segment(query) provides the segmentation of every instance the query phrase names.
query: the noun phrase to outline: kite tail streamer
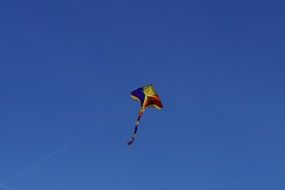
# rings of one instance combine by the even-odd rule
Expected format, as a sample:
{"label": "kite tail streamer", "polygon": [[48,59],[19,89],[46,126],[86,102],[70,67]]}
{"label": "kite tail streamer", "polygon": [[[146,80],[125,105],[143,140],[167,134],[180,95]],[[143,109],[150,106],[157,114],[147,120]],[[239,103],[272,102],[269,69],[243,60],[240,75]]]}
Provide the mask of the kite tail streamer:
{"label": "kite tail streamer", "polygon": [[131,145],[132,145],[135,140],[137,132],[137,131],[139,124],[141,118],[143,114],[143,110],[142,109],[139,113],[136,123],[133,135],[131,140],[126,144]]}

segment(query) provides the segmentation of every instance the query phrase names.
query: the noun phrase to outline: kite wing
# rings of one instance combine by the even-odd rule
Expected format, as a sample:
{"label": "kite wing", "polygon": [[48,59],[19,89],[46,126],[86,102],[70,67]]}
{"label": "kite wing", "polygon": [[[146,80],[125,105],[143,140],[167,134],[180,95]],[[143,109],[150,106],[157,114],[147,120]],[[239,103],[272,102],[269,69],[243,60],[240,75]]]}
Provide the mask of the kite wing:
{"label": "kite wing", "polygon": [[136,123],[133,135],[131,139],[128,143],[128,145],[131,145],[134,141],[136,137],[137,131],[139,124],[141,118],[145,110],[150,107],[153,107],[160,110],[161,109],[163,108],[162,102],[161,102],[160,98],[154,88],[153,85],[146,85],[146,86],[139,88],[131,92],[131,97],[135,100],[139,101],[141,105],[141,106],[138,117]]}

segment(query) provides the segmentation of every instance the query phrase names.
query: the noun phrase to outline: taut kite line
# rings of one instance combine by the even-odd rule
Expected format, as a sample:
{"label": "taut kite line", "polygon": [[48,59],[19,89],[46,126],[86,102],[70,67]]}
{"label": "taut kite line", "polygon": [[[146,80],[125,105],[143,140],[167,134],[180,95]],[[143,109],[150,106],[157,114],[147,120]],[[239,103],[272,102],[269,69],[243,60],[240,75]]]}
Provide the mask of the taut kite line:
{"label": "taut kite line", "polygon": [[132,138],[131,139],[128,143],[128,145],[131,145],[134,141],[136,137],[137,131],[139,124],[141,118],[145,110],[150,107],[153,107],[160,110],[164,107],[163,106],[159,96],[152,85],[146,85],[146,86],[139,88],[131,92],[131,98],[140,102],[141,106],[138,117],[136,122],[135,127]]}

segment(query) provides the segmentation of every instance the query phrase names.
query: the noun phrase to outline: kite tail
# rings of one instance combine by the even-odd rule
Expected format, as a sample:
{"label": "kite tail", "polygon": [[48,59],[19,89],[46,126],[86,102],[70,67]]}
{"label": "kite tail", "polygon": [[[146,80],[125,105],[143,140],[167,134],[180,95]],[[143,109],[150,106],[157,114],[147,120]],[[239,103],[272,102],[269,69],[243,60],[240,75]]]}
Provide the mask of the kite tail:
{"label": "kite tail", "polygon": [[139,124],[141,118],[143,114],[143,110],[142,109],[139,113],[136,123],[134,131],[132,138],[127,144],[130,145],[134,143],[132,142],[134,142],[136,137],[137,131]]}

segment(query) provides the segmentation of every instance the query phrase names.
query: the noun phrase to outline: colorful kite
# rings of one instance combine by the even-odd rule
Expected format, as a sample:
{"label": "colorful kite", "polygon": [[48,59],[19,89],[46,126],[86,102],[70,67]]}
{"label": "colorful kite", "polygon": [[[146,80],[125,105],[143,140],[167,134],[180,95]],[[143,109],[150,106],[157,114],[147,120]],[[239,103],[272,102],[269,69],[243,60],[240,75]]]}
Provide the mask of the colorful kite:
{"label": "colorful kite", "polygon": [[139,122],[145,110],[149,107],[154,107],[159,110],[163,108],[160,98],[156,92],[153,86],[154,85],[146,85],[146,86],[139,88],[131,92],[131,98],[140,102],[141,106],[140,110],[136,123],[134,132],[132,138],[128,143],[128,145],[131,145],[134,141],[136,137],[137,130],[138,128]]}

